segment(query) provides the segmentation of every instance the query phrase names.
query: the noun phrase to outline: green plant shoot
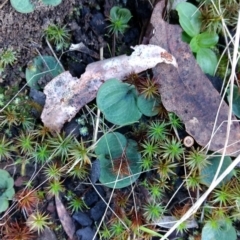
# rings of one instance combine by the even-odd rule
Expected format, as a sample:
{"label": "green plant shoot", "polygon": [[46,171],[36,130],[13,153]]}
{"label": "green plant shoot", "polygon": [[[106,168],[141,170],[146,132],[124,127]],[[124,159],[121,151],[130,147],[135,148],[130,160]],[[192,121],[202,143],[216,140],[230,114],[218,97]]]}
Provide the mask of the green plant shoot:
{"label": "green plant shoot", "polygon": [[129,26],[128,25],[129,20],[133,17],[132,16],[129,10],[125,8],[117,7],[119,6],[114,6],[110,11],[110,15],[109,19],[111,23],[110,24],[108,27],[109,27],[109,32],[115,34],[117,37],[119,34],[123,34]]}
{"label": "green plant shoot", "polygon": [[182,37],[184,41],[189,43],[191,48],[192,52],[196,53],[196,58],[197,62],[200,66],[203,72],[212,75],[214,75],[218,60],[215,52],[211,48],[215,46],[218,42],[219,38],[217,33],[211,32],[206,32],[200,33],[201,25],[202,24],[201,19],[201,13],[197,7],[190,3],[186,2],[182,2],[177,5],[176,9],[178,13],[179,17],[179,21],[181,26],[185,32],[184,32]]}

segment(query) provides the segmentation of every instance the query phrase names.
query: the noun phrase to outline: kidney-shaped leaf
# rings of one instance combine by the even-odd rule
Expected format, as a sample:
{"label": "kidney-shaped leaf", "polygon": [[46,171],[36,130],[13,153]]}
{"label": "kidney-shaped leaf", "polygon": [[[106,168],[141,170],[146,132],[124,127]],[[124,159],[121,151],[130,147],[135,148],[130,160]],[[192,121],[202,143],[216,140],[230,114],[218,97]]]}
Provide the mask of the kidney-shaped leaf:
{"label": "kidney-shaped leaf", "polygon": [[0,208],[0,213],[4,212],[5,211],[6,211],[9,206],[9,204],[8,200],[4,197],[0,197],[0,203],[1,201]]}
{"label": "kidney-shaped leaf", "polygon": [[28,65],[25,72],[27,83],[30,87],[38,90],[40,88],[38,84],[38,81],[42,78],[51,78],[48,80],[50,80],[58,75],[63,71],[61,67],[54,57],[50,56],[38,56],[33,59]]}
{"label": "kidney-shaped leaf", "polygon": [[153,98],[147,98],[142,94],[138,96],[137,101],[137,105],[139,109],[145,116],[149,116],[149,117],[157,115],[158,113],[156,106],[160,104],[159,103],[157,99]]}
{"label": "kidney-shaped leaf", "polygon": [[189,36],[193,37],[199,33],[200,32],[201,24],[201,14],[197,7],[196,8],[193,4],[186,2],[182,2],[178,4],[176,8],[177,11],[179,16],[179,20],[180,24],[183,29]]}
{"label": "kidney-shaped leaf", "polygon": [[126,147],[127,143],[127,140],[124,135],[121,134],[117,132],[113,132],[115,133],[108,133],[102,136],[97,145],[95,149],[95,152],[97,156],[104,155],[104,157],[110,157],[114,158],[122,153]]}
{"label": "kidney-shaped leaf", "polygon": [[[101,171],[99,181],[106,186],[111,188],[115,188],[117,189],[129,186],[137,180],[141,172],[141,165],[139,164],[135,164],[140,161],[140,154],[131,150],[130,151],[127,147],[126,154],[128,160],[127,165],[128,163],[129,174],[125,175],[122,175],[121,172],[123,170],[119,170],[119,176],[118,173],[118,169],[113,170],[113,166],[114,166],[116,161],[117,166],[121,164],[119,162],[120,160],[119,159],[115,159],[111,160],[107,159],[102,156],[99,158]],[[123,161],[122,165],[125,165],[124,161]]]}
{"label": "kidney-shaped leaf", "polygon": [[232,240],[236,240],[237,238],[236,230],[232,225],[232,224],[227,223],[227,221],[223,219],[217,221],[218,226],[216,227],[212,226],[211,222],[207,222],[204,226],[202,230],[202,235],[201,239],[204,240],[227,240],[225,239]]}
{"label": "kidney-shaped leaf", "polygon": [[[201,179],[203,185],[204,184],[208,186],[210,186],[215,175],[217,171],[221,158],[221,156],[214,156],[209,159],[210,164],[206,166],[206,167],[202,169],[201,173],[202,181]],[[232,162],[231,158],[229,156],[225,156],[223,162],[221,169],[219,173],[219,176],[223,173]],[[233,175],[233,171],[232,171],[224,178],[220,184],[222,184],[226,183],[230,180]]]}
{"label": "kidney-shaped leaf", "polygon": [[134,182],[139,176],[141,172],[141,157],[137,150],[137,143],[132,140],[128,140],[121,134],[116,132],[114,133],[109,133],[103,136],[98,143],[95,152],[98,156],[100,163],[100,182],[106,186],[112,188],[122,188],[128,186]]}
{"label": "kidney-shaped leaf", "polygon": [[97,104],[98,108],[102,111],[105,116],[107,120],[115,124],[121,125],[125,125],[139,120],[142,114],[139,110],[136,103],[136,91],[134,87],[126,83],[121,82],[116,79],[111,79],[102,84],[97,94]]}
{"label": "kidney-shaped leaf", "polygon": [[3,169],[0,169],[0,191],[1,189],[0,194],[1,196],[5,196],[9,199],[13,199],[12,198],[14,194],[14,191],[12,194],[12,191],[6,192],[10,189],[13,189],[14,181],[13,179],[7,171]]}
{"label": "kidney-shaped leaf", "polygon": [[8,205],[8,200],[12,200],[13,197],[15,193],[15,191],[13,187],[14,183],[14,181],[13,179],[7,171],[3,169],[0,169],[0,213],[4,211],[8,208],[9,204]]}
{"label": "kidney-shaped leaf", "polygon": [[21,13],[29,13],[34,11],[34,7],[30,0],[10,0],[10,2],[13,8],[17,11]]}

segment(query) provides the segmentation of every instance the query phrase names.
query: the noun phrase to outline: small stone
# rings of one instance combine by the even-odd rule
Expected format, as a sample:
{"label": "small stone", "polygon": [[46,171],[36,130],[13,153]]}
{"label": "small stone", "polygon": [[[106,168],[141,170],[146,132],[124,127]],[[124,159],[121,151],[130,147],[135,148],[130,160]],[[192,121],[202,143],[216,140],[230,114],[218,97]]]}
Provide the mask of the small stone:
{"label": "small stone", "polygon": [[45,229],[44,227],[44,229],[38,237],[37,240],[57,240],[57,238],[55,234],[51,229],[46,227]]}
{"label": "small stone", "polygon": [[104,213],[106,208],[106,204],[101,200],[98,202],[97,202],[95,206],[90,209],[90,214],[91,218],[95,221],[97,221],[102,218],[102,217]]}
{"label": "small stone", "polygon": [[98,35],[103,35],[106,31],[106,23],[105,18],[102,13],[98,12],[99,13],[94,14],[90,22],[90,25],[94,32]]}
{"label": "small stone", "polygon": [[92,166],[91,171],[90,178],[93,184],[95,184],[98,180],[100,176],[100,163],[98,159],[96,160],[92,163]]}
{"label": "small stone", "polygon": [[76,233],[80,240],[95,240],[99,239],[97,237],[93,238],[95,234],[95,232],[92,228],[88,227],[86,227],[82,229],[79,229]]}
{"label": "small stone", "polygon": [[99,185],[95,185],[95,189],[96,187],[95,191],[97,191],[98,195],[101,195],[98,197],[102,198],[100,197],[105,197],[106,195],[106,193],[103,187]]}
{"label": "small stone", "polygon": [[65,134],[66,132],[66,136],[70,135],[70,134],[77,138],[79,136],[79,132],[78,130],[79,126],[78,125],[75,121],[75,119],[72,119],[71,121],[66,124],[65,123],[64,130]]}
{"label": "small stone", "polygon": [[17,177],[17,178],[14,183],[14,184],[16,187],[20,187],[24,185],[23,184],[27,182],[29,179],[25,176],[21,176]]}
{"label": "small stone", "polygon": [[84,201],[87,206],[90,207],[96,203],[99,199],[98,195],[94,190],[93,188],[92,190],[88,191],[84,196]]}
{"label": "small stone", "polygon": [[75,219],[81,226],[86,227],[91,225],[93,221],[90,218],[86,213],[80,212],[78,212],[73,215],[73,219]]}
{"label": "small stone", "polygon": [[32,99],[35,102],[42,106],[44,106],[46,97],[42,91],[39,91],[33,88],[30,88],[30,91],[29,95]]}

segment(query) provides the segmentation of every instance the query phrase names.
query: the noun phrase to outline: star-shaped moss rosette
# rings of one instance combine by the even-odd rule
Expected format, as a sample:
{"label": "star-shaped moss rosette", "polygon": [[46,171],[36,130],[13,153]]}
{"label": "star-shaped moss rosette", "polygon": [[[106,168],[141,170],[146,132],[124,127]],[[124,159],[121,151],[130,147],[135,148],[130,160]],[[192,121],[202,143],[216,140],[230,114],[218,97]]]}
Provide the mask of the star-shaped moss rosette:
{"label": "star-shaped moss rosette", "polygon": [[0,213],[5,211],[9,206],[9,200],[13,200],[12,199],[15,193],[15,191],[13,187],[14,183],[14,181],[12,177],[10,175],[6,170],[0,169]]}
{"label": "star-shaped moss rosette", "polygon": [[117,132],[105,134],[99,141],[95,150],[96,155],[97,155],[100,162],[100,172],[101,170],[99,181],[104,185],[111,188],[121,188],[126,187],[130,185],[136,181],[140,175],[141,171],[141,158],[140,154],[137,150],[137,143],[130,139],[126,139],[125,136]]}

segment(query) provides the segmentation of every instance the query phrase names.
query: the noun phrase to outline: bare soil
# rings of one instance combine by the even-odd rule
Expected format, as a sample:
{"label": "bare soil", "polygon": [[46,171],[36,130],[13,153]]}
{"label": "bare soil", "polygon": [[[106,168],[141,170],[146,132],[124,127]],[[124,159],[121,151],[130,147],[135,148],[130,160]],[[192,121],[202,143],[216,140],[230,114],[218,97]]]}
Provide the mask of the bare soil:
{"label": "bare soil", "polygon": [[66,16],[68,16],[73,10],[75,4],[77,4],[75,0],[63,0],[61,4],[56,7],[38,6],[34,12],[27,14],[23,14],[16,11],[11,5],[9,0],[0,10],[0,50],[10,48],[17,52],[17,59],[16,63],[11,66],[7,66],[7,68],[4,72],[4,80],[5,84],[14,84],[17,82],[21,81],[23,77],[22,70],[26,65],[34,56],[38,55],[37,49],[43,54],[50,50],[44,49],[42,45],[43,39],[43,30],[47,27],[49,23],[54,23],[62,25]]}

